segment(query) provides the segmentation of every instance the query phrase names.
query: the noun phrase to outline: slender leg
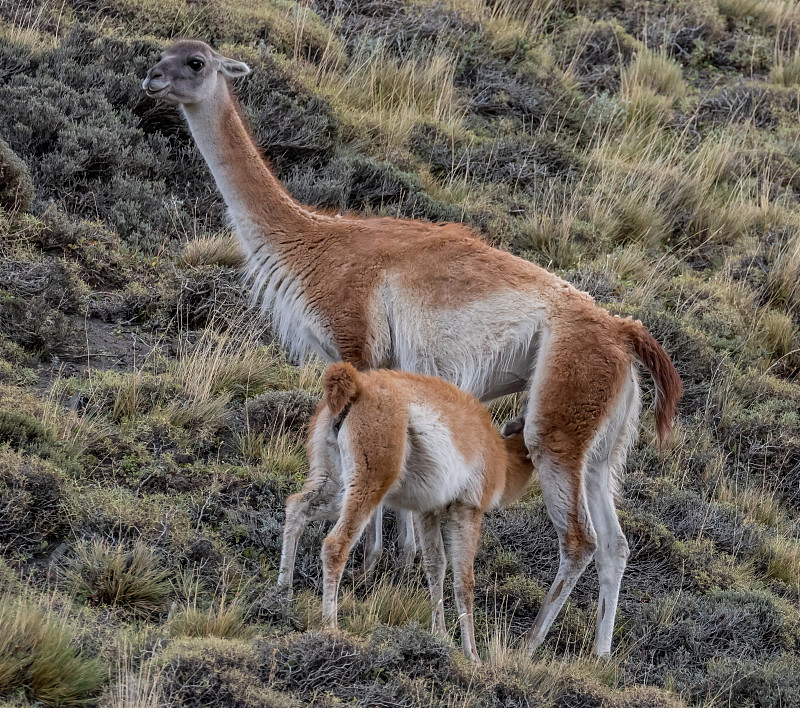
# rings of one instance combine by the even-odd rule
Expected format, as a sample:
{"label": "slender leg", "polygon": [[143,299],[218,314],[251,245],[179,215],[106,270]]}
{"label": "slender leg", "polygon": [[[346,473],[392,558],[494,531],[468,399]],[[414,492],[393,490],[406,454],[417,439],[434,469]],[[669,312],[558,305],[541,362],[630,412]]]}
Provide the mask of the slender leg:
{"label": "slender leg", "polygon": [[628,450],[634,438],[640,411],[640,395],[635,375],[632,374],[623,403],[618,406],[612,423],[606,433],[605,444],[588,463],[586,479],[588,504],[593,526],[597,534],[598,542],[595,557],[599,583],[597,626],[593,652],[599,656],[610,655],[617,607],[621,583],[629,554],[628,543],[619,523],[614,500],[614,491],[624,470]]}
{"label": "slender leg", "polygon": [[377,499],[366,499],[362,501],[346,500],[340,518],[324,541],[322,550],[323,572],[323,599],[322,618],[323,624],[335,629],[338,625],[337,610],[338,589],[347,559],[353,547],[363,532],[379,500],[379,496]]}
{"label": "slender leg", "polygon": [[[401,473],[406,442],[407,423],[400,409],[386,409],[378,420],[369,416],[369,411],[361,411],[355,406],[351,411],[338,436],[343,466],[342,477],[346,487],[340,518],[323,543],[322,557],[323,565],[323,623],[334,629],[337,625],[337,598],[339,585],[346,562],[352,548],[364,530],[388,490]],[[377,438],[382,444],[374,444]]]}
{"label": "slender leg", "polygon": [[479,508],[457,504],[452,505],[449,514],[450,523],[447,528],[448,544],[454,577],[454,591],[461,629],[462,651],[467,658],[480,663],[475,639],[473,611],[474,607],[474,575],[473,566],[478,544],[483,514]]}
{"label": "slender leg", "polygon": [[587,499],[593,525],[597,533],[598,541],[595,557],[599,583],[597,626],[594,648],[594,653],[601,657],[610,654],[614,624],[621,582],[629,554],[628,544],[619,523],[612,494],[609,487],[608,472],[607,468],[603,470],[593,469],[587,477]]}
{"label": "slender leg", "polygon": [[417,548],[415,535],[413,513],[408,511],[398,510],[396,516],[397,529],[399,549],[400,549],[401,564],[406,567],[410,567],[414,562],[416,556]]}
{"label": "slender leg", "polygon": [[539,470],[542,491],[549,515],[556,529],[559,539],[560,563],[556,577],[543,602],[534,625],[526,634],[526,641],[531,654],[542,643],[553,622],[582,574],[592,559],[596,546],[596,538],[587,505],[581,470],[568,470],[562,465],[558,465],[543,455]]}
{"label": "slender leg", "polygon": [[308,522],[314,520],[328,518],[335,518],[338,512],[338,485],[332,484],[330,478],[323,474],[308,479],[305,488],[300,492],[289,497],[286,504],[286,516],[284,525],[283,542],[278,583],[278,587],[290,598],[293,591],[293,575],[298,542]]}
{"label": "slender leg", "polygon": [[363,567],[360,572],[354,574],[361,580],[368,580],[372,574],[383,553],[383,505],[379,505],[369,522],[365,536],[364,545],[364,556]]}
{"label": "slender leg", "polygon": [[446,569],[446,557],[441,532],[441,522],[440,517],[437,513],[429,512],[422,514],[416,515],[415,520],[418,529],[423,559],[423,564],[430,589],[432,610],[432,630],[434,634],[441,636],[445,634],[446,630],[444,618],[443,586]]}

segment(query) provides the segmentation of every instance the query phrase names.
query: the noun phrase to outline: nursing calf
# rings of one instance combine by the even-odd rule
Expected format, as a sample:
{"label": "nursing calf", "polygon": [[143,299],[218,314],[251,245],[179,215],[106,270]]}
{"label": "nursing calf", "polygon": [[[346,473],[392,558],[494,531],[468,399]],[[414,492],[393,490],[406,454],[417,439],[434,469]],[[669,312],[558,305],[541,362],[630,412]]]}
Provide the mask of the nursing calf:
{"label": "nursing calf", "polygon": [[328,368],[323,381],[324,398],[311,425],[308,450],[311,469],[303,491],[288,498],[279,585],[290,592],[297,543],[307,522],[316,519],[338,520],[323,543],[323,620],[329,627],[337,626],[337,598],[339,585],[348,556],[376,509],[383,503],[391,508],[414,512],[432,601],[434,632],[444,634],[443,587],[446,563],[441,527],[444,521],[454,578],[455,597],[460,619],[463,651],[467,657],[478,661],[473,622],[473,566],[484,512],[514,501],[525,492],[534,470],[519,432],[504,440],[493,427],[489,413],[475,397],[438,378],[386,370],[361,373],[349,364],[339,363]]}

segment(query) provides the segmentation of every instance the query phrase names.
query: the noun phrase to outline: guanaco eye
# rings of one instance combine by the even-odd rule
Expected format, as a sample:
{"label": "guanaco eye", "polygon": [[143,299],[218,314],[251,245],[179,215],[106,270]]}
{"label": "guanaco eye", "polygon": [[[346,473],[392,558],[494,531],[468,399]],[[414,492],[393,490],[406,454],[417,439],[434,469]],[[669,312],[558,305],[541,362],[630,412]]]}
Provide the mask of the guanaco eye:
{"label": "guanaco eye", "polygon": [[188,61],[188,66],[194,71],[198,72],[202,69],[204,65],[203,61],[197,58],[193,58]]}

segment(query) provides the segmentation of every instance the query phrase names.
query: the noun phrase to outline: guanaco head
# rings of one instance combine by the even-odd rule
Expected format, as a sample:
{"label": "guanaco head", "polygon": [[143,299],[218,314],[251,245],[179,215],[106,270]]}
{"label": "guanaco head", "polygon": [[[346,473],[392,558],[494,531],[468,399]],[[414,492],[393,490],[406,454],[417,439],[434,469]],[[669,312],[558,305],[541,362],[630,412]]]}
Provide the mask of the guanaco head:
{"label": "guanaco head", "polygon": [[203,42],[191,40],[180,40],[173,44],[162,56],[160,61],[149,70],[142,86],[149,97],[161,99],[170,103],[186,105],[199,103],[214,94],[218,87],[218,82],[245,76],[251,71],[245,63],[227,58],[216,52]]}

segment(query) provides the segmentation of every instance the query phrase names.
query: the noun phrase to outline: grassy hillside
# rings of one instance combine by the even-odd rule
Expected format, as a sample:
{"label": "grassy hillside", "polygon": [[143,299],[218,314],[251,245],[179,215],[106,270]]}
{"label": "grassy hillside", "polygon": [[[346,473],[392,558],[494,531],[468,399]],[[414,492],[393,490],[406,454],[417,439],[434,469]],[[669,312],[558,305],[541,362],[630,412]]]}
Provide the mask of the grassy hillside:
{"label": "grassy hillside", "polygon": [[[800,706],[800,49],[800,10],[795,2],[777,0],[57,0],[0,0],[0,701],[5,705],[150,707],[365,706]],[[309,204],[356,212],[467,222],[494,244],[555,270],[614,312],[642,319],[673,357],[687,388],[674,441],[660,455],[654,443],[649,379],[640,440],[630,457],[620,515],[633,552],[623,583],[612,661],[591,660],[597,579],[590,568],[540,652],[531,661],[515,651],[515,639],[530,626],[558,563],[555,536],[536,491],[512,509],[487,516],[477,563],[476,620],[483,666],[467,666],[454,644],[431,637],[426,589],[420,575],[403,576],[387,557],[373,587],[345,587],[342,634],[319,633],[322,526],[308,529],[298,555],[299,598],[287,604],[275,592],[284,500],[305,478],[304,429],[318,397],[319,367],[292,365],[253,320],[237,274],[241,256],[226,226],[222,201],[176,109],[145,98],[140,80],[171,37],[200,37],[254,69],[237,87],[257,140],[294,196]],[[451,598],[447,626],[457,624]]]}

